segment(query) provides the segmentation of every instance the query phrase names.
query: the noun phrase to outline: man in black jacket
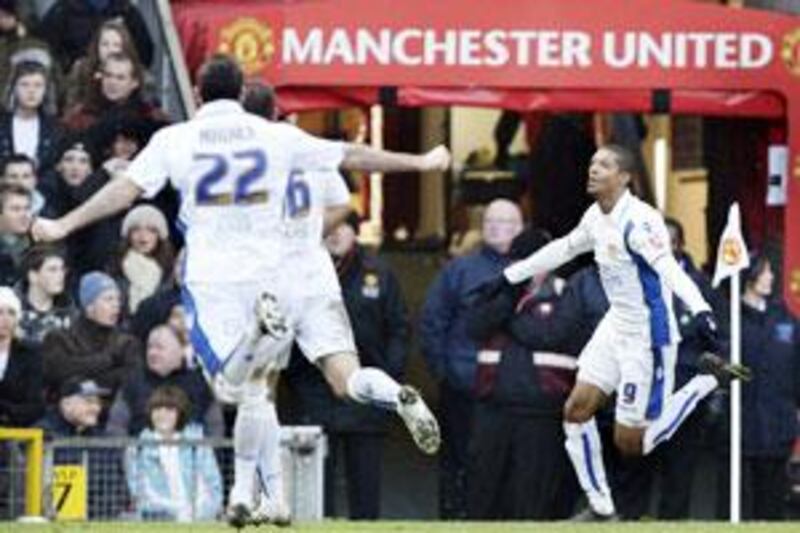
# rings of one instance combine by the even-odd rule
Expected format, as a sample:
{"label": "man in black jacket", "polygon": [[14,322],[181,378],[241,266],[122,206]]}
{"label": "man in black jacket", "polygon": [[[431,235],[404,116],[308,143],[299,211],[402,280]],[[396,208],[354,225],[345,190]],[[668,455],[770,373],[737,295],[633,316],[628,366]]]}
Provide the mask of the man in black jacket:
{"label": "man in black jacket", "polygon": [[[326,515],[336,512],[333,485],[339,451],[344,453],[350,519],[377,519],[380,511],[381,464],[383,444],[389,418],[387,413],[354,403],[335,399],[319,371],[310,364],[296,346],[286,378],[290,385],[296,392],[300,405],[302,422],[322,425],[328,434],[330,450],[326,467]],[[362,365],[380,368],[398,381],[402,378],[408,354],[409,326],[406,308],[397,279],[384,263],[367,253],[356,241],[358,218],[352,214],[346,221],[335,228],[326,239],[326,244],[334,259]]]}
{"label": "man in black jacket", "polygon": [[[592,293],[597,302],[588,301],[584,282],[568,285],[555,275],[537,276],[516,294],[502,293],[490,298],[478,296],[468,318],[468,330],[483,345],[478,357],[475,416],[471,442],[468,506],[469,517],[476,519],[556,519],[568,516],[571,509],[568,487],[572,474],[563,447],[562,408],[574,382],[577,355],[590,334],[592,323],[583,328],[587,313],[596,308],[602,313],[607,305],[602,290]],[[527,256],[549,240],[545,233],[528,229],[514,240],[511,250],[512,259]]]}

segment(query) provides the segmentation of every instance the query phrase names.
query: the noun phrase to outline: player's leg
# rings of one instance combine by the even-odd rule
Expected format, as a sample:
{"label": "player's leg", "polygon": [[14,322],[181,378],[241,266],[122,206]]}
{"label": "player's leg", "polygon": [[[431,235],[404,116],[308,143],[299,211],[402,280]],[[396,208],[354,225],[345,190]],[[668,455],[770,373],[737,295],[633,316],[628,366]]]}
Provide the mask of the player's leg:
{"label": "player's leg", "polygon": [[666,358],[663,349],[650,347],[647,339],[631,337],[623,338],[619,337],[618,355],[620,374],[615,411],[614,444],[623,456],[634,457],[641,456],[643,450],[642,441],[648,423],[660,415],[668,392],[667,387],[671,380],[667,367],[674,368],[674,359]]}
{"label": "player's leg", "polygon": [[438,450],[440,443],[440,433],[437,421],[417,390],[407,385],[402,386],[381,369],[373,367],[361,367],[356,352],[339,352],[317,358],[316,362],[337,397],[350,399],[360,403],[396,412],[404,421],[418,447],[426,453],[433,454]]}
{"label": "player's leg", "polygon": [[228,402],[232,401],[238,406],[233,431],[234,455],[234,480],[229,496],[227,512],[228,522],[235,527],[240,528],[251,522],[255,505],[257,472],[262,447],[273,429],[270,417],[270,407],[267,398],[266,384],[263,375],[253,374],[249,380],[237,387],[227,383],[223,375],[219,374],[213,383],[217,397]]}
{"label": "player's leg", "polygon": [[602,446],[594,415],[607,400],[605,393],[595,385],[578,381],[565,405],[564,419],[565,447],[580,484],[587,498],[590,507],[597,515],[611,517],[616,512],[607,478],[603,461]]}
{"label": "player's leg", "polygon": [[335,395],[340,398],[348,398],[360,403],[396,412],[402,418],[412,435],[417,446],[425,452],[431,454],[437,452],[440,442],[440,435],[438,423],[420,395],[415,389],[407,385],[402,386],[381,369],[373,367],[362,368],[358,359],[351,326],[341,293],[304,299],[302,303],[303,312],[297,316],[296,330],[297,342],[306,357],[320,368]]}
{"label": "player's leg", "polygon": [[598,326],[589,342],[579,357],[577,381],[564,407],[564,421],[565,447],[576,473],[577,477],[589,503],[589,508],[574,518],[578,520],[595,520],[610,519],[616,516],[616,511],[605,471],[601,442],[594,415],[605,403],[610,392],[614,390],[619,378],[619,371],[614,353],[615,338],[608,322],[604,320]]}
{"label": "player's leg", "polygon": [[[648,454],[658,445],[670,439],[695,410],[700,402],[719,386],[719,379],[712,374],[698,374],[677,391],[667,396],[660,411],[655,417],[651,417],[650,423],[644,432],[642,438],[642,454]],[[669,346],[661,349],[666,361],[674,361],[677,353],[676,347]],[[667,367],[667,376],[671,368]]]}
{"label": "player's leg", "polygon": [[[276,297],[269,291],[260,290],[256,295],[254,304],[247,304],[242,312],[249,318],[245,324],[240,327],[239,336],[236,344],[224,360],[221,370],[230,384],[237,386],[245,382],[254,368],[260,368],[276,354],[281,353],[291,345],[292,335],[284,312],[279,305]],[[252,296],[257,289],[253,286],[247,288],[242,297],[242,302],[249,302]]]}
{"label": "player's leg", "polygon": [[272,524],[282,526],[290,525],[291,519],[289,507],[285,499],[280,442],[280,426],[275,405],[278,378],[280,372],[272,371],[266,375],[267,393],[267,406],[265,417],[267,422],[268,430],[260,448],[256,472],[257,478],[257,484],[261,493],[259,504],[254,513],[254,522],[261,524]]}

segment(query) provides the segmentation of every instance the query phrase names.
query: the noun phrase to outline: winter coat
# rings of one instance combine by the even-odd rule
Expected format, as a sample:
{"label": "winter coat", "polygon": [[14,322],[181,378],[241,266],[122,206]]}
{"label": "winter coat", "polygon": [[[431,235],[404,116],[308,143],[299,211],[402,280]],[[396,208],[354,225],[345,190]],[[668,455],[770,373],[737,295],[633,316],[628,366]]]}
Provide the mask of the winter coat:
{"label": "winter coat", "polygon": [[753,379],[742,384],[742,450],[744,455],[781,458],[788,456],[790,448],[798,434],[797,410],[800,405],[800,323],[778,302],[769,302],[765,312],[757,310],[743,302],[741,309],[742,362],[752,369]]}
{"label": "winter coat", "polygon": [[10,427],[28,427],[41,418],[44,412],[44,396],[42,390],[43,373],[42,368],[42,358],[39,350],[29,343],[18,340],[13,340],[10,346],[7,365],[4,374],[0,379],[0,426]]}
{"label": "winter coat", "polygon": [[[146,519],[189,521],[193,520],[214,520],[222,510],[223,490],[222,478],[212,447],[182,443],[176,445],[162,444],[163,438],[151,429],[144,429],[139,436],[139,445],[126,451],[127,483],[137,514]],[[178,433],[178,439],[188,441],[203,439],[202,427],[191,423]],[[170,487],[169,468],[178,468],[181,488]]]}
{"label": "winter coat", "polygon": [[478,344],[467,333],[467,312],[471,304],[472,293],[479,285],[500,274],[509,263],[508,258],[483,245],[478,251],[450,261],[438,275],[428,290],[422,310],[420,326],[420,340],[422,350],[431,371],[438,381],[445,380],[451,386],[463,391],[472,391],[477,363]]}
{"label": "winter coat", "polygon": [[[58,151],[61,141],[62,132],[60,125],[55,117],[39,112],[39,129],[38,142],[36,151],[37,175],[41,176],[57,164]],[[17,153],[14,142],[13,133],[13,113],[5,112],[0,115],[0,158],[4,159]]]}
{"label": "winter coat", "polygon": [[44,368],[45,387],[51,391],[56,391],[64,381],[76,376],[94,380],[101,386],[114,392],[140,367],[143,357],[142,345],[135,337],[112,328],[100,325],[81,315],[68,330],[55,330],[46,336],[42,349]]}

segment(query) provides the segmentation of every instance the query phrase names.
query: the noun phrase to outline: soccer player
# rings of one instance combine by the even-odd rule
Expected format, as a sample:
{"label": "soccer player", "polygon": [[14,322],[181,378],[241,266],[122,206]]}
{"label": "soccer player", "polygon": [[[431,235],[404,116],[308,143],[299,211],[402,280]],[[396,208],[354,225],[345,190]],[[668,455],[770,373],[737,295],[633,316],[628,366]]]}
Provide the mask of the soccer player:
{"label": "soccer player", "polygon": [[[510,290],[536,274],[551,271],[580,254],[593,251],[610,308],[580,355],[577,382],[564,407],[565,446],[590,505],[588,509],[575,518],[582,520],[616,519],[616,512],[604,471],[600,442],[594,415],[612,393],[616,392],[614,442],[623,454],[636,456],[649,453],[659,444],[669,439],[701,400],[720,385],[727,385],[733,377],[746,377],[746,369],[731,366],[715,355],[720,349],[716,324],[709,306],[695,285],[676,262],[671,252],[668,232],[661,214],[631,194],[628,187],[635,168],[634,158],[628,149],[613,144],[598,149],[591,159],[587,192],[597,200],[586,212],[577,227],[567,235],[550,243],[529,257],[506,268],[501,276],[487,283],[483,289],[488,294],[501,290]],[[679,390],[671,394],[679,335],[672,310],[672,292],[688,305],[708,353],[698,362],[705,373],[697,375]]]}
{"label": "soccer player", "polygon": [[182,195],[179,222],[186,230],[186,263],[184,269],[184,303],[190,320],[192,344],[207,374],[234,387],[242,387],[234,433],[235,453],[234,482],[229,501],[229,522],[238,527],[247,522],[252,509],[251,481],[256,474],[260,449],[268,431],[266,395],[261,380],[252,379],[254,371],[281,364],[273,359],[284,353],[293,323],[302,320],[316,325],[305,336],[300,328],[296,336],[307,357],[319,366],[336,395],[397,412],[406,423],[417,445],[427,453],[436,453],[440,440],[437,422],[415,389],[401,386],[379,369],[360,367],[340,293],[337,298],[304,298],[304,285],[317,273],[306,264],[291,264],[286,223],[308,211],[312,197],[304,172],[329,172],[338,168],[371,171],[431,171],[447,169],[451,160],[447,148],[440,146],[423,155],[395,153],[355,144],[327,141],[310,136],[292,125],[267,121],[244,111],[238,101],[243,91],[243,73],[232,58],[218,54],[205,62],[198,74],[198,94],[203,104],[194,119],[159,130],[127,169],[86,202],[57,220],[38,219],[32,231],[37,240],[60,240],[79,228],[129,207],[139,196],[153,197],[169,179]]}

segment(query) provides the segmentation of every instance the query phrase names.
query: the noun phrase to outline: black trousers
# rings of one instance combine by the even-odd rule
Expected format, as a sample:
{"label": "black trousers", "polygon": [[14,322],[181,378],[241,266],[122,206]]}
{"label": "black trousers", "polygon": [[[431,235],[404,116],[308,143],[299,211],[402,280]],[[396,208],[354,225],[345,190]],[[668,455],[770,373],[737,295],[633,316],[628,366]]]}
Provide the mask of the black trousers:
{"label": "black trousers", "polygon": [[563,501],[565,484],[569,482],[572,473],[563,443],[564,439],[562,423],[559,418],[548,418],[517,414],[502,406],[480,401],[476,403],[470,453],[468,499],[468,515],[470,519],[491,520],[501,519],[516,520],[550,520],[567,517],[572,507]]}
{"label": "black trousers", "polygon": [[654,483],[657,477],[660,479],[660,498],[657,505],[657,515],[659,519],[676,520],[689,518],[695,469],[701,450],[701,441],[703,433],[703,417],[701,412],[694,412],[684,423],[670,440],[659,445],[650,455],[637,459],[623,459],[618,457],[614,475],[614,498],[620,514],[626,519],[637,519],[649,514]]}
{"label": "black trousers", "polygon": [[[788,488],[788,476],[787,467],[789,456],[787,451],[787,456],[778,458],[766,457],[743,457],[741,472],[741,515],[744,520],[785,520],[785,504]],[[730,500],[730,479],[729,456],[720,454],[718,465],[717,500],[717,516],[721,519],[729,518]]]}
{"label": "black trousers", "polygon": [[328,433],[329,451],[325,466],[325,516],[336,516],[336,481],[339,477],[340,455],[344,458],[344,470],[349,514],[349,518],[355,520],[370,520],[379,518],[380,513],[382,461],[384,434],[354,433]]}
{"label": "black trousers", "polygon": [[439,418],[442,434],[442,447],[440,452],[439,493],[439,507],[440,517],[444,519],[465,519],[467,515],[468,458],[468,449],[472,427],[474,400],[471,394],[454,388],[445,382],[440,385],[440,397]]}

